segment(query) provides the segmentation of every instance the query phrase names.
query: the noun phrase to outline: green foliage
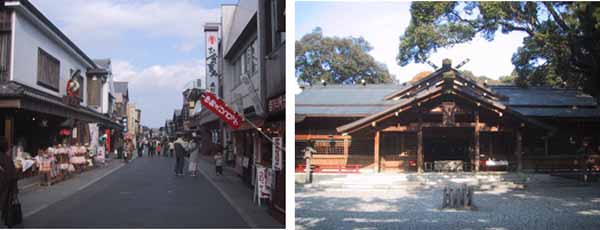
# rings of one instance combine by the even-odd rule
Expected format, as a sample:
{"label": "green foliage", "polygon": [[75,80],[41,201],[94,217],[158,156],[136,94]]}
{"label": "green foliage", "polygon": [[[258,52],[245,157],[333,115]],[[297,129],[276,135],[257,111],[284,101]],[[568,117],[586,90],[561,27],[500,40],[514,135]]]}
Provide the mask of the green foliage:
{"label": "green foliage", "polygon": [[493,84],[497,84],[502,83],[498,80],[493,79],[485,76],[476,76],[469,70],[460,70],[461,74],[466,77],[474,80],[480,83]]}
{"label": "green foliage", "polygon": [[367,53],[373,49],[364,38],[346,37],[347,38],[332,37],[324,37],[321,28],[317,27],[312,32],[305,35],[298,41],[296,41],[295,53],[296,75],[298,81],[308,83],[315,84],[324,80],[329,83],[344,84],[356,84],[364,80],[368,83],[391,83],[393,80],[389,73],[386,65],[375,61],[373,57]]}
{"label": "green foliage", "polygon": [[419,63],[425,62],[438,48],[446,48],[458,44],[471,41],[478,34],[491,42],[498,30],[503,33],[521,32],[526,34],[522,46],[513,54],[512,61],[518,76],[505,77],[502,81],[513,82],[519,85],[542,85],[562,87],[580,88],[596,97],[600,97],[600,88],[598,80],[600,73],[600,3],[592,2],[413,2],[411,6],[411,22],[402,36],[397,59],[398,63],[403,66],[412,62]]}

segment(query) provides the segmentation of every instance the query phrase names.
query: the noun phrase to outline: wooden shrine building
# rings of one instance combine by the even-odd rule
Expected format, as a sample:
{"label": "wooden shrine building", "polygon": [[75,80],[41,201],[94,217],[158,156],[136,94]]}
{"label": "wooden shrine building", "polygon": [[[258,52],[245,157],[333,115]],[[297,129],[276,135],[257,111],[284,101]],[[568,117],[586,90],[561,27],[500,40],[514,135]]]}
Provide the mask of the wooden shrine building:
{"label": "wooden shrine building", "polygon": [[523,88],[509,85],[488,85],[464,76],[456,69],[451,67],[451,60],[445,59],[442,68],[413,82],[400,85],[322,85],[306,87],[296,98],[296,165],[303,164],[304,148],[310,144],[316,151],[312,161],[316,166],[339,168],[357,165],[361,170],[388,171],[434,171],[440,162],[461,162],[460,170],[475,171],[492,169],[494,165],[505,166],[502,170],[560,170],[577,168],[580,150],[584,144],[589,151],[600,151],[600,109],[595,99],[577,90],[542,87]]}

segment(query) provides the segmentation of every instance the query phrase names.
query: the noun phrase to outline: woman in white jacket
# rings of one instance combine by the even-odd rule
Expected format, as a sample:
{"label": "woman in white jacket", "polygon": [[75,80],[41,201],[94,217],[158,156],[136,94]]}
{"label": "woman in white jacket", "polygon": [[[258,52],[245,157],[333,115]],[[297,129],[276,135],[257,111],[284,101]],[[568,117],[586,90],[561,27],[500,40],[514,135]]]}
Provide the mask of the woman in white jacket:
{"label": "woman in white jacket", "polygon": [[199,165],[200,159],[200,155],[199,150],[201,146],[200,145],[196,140],[192,140],[189,145],[190,158],[189,159],[189,166],[190,175],[193,176],[197,176],[198,174]]}

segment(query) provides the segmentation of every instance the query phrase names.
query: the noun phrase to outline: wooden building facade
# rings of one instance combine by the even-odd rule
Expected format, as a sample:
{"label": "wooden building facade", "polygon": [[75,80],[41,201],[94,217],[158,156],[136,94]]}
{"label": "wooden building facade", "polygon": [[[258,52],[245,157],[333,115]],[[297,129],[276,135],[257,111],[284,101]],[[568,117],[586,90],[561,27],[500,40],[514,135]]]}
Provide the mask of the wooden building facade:
{"label": "wooden building facade", "polygon": [[504,170],[556,170],[577,168],[583,153],[588,154],[600,150],[600,109],[595,99],[576,90],[537,87],[521,88],[514,86],[489,86],[464,76],[452,66],[450,60],[444,60],[443,67],[411,84],[395,85],[341,85],[308,87],[296,97],[296,165],[303,164],[304,149],[309,144],[317,151],[313,156],[313,164],[320,166],[342,167],[353,166],[376,171],[426,171],[435,169],[437,162],[447,161],[462,162],[461,170],[476,171],[491,169],[494,162],[504,162]]}

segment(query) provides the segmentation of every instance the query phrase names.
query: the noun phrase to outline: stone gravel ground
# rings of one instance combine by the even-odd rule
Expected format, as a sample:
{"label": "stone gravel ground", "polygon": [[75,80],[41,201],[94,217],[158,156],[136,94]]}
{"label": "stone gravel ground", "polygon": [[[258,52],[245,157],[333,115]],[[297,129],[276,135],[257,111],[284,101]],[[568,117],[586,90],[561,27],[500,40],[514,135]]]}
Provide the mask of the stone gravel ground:
{"label": "stone gravel ground", "polygon": [[474,211],[450,210],[441,210],[441,189],[437,186],[430,187],[418,186],[408,186],[404,189],[348,189],[304,188],[301,184],[296,187],[296,229],[456,229],[492,229],[496,230],[515,229],[600,229],[600,185],[596,185],[581,186],[533,186],[524,190],[501,188],[475,192],[474,202],[478,210]]}

